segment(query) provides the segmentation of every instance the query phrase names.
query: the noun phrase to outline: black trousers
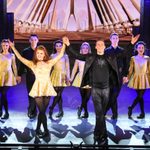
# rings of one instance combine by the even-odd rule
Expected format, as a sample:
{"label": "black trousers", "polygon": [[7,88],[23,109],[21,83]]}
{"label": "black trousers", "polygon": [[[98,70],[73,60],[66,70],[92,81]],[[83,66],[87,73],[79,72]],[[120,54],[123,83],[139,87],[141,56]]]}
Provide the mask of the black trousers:
{"label": "black trousers", "polygon": [[108,103],[109,99],[109,95],[110,89],[108,88],[102,89],[94,87],[92,89],[92,98],[94,105],[95,112],[96,116],[96,122],[94,132],[94,136],[97,137],[98,140],[105,139],[107,139],[107,132],[105,119],[105,115],[106,107]]}
{"label": "black trousers", "polygon": [[28,100],[29,104],[28,107],[28,112],[30,112],[32,114],[36,114],[37,110],[36,109],[36,103],[34,98],[30,96],[29,95],[30,92],[32,87],[35,80],[35,78],[34,74],[28,73],[26,75],[26,86],[28,94]]}
{"label": "black trousers", "polygon": [[114,117],[118,117],[118,106],[117,99],[119,95],[121,88],[122,87],[117,86],[115,87],[111,87],[110,89],[110,93],[109,100],[106,110],[106,111],[105,115],[110,108]]}

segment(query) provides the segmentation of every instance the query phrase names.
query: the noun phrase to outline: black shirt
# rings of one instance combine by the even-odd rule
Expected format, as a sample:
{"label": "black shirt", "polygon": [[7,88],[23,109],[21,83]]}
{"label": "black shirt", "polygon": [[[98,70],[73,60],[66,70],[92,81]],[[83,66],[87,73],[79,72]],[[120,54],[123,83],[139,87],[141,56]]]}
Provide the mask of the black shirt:
{"label": "black shirt", "polygon": [[93,62],[92,69],[92,85],[93,87],[97,87],[102,89],[110,87],[109,86],[109,78],[110,72],[109,74],[110,67],[107,61],[106,60],[104,55],[97,55],[95,61]]}

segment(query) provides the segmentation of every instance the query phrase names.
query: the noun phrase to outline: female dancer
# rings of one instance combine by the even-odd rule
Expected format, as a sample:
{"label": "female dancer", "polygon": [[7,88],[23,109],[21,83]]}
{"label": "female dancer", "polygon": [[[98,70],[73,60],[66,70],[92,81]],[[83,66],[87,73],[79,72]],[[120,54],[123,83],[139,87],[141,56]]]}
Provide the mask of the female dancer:
{"label": "female dancer", "polygon": [[[70,76],[70,67],[69,58],[67,54],[64,54],[62,58],[54,65],[53,70],[51,74],[51,80],[52,84],[54,87],[57,93],[57,96],[55,96],[52,104],[50,107],[49,114],[50,119],[52,116],[53,110],[57,103],[58,103],[59,111],[59,113],[55,116],[58,117],[63,117],[64,111],[63,113],[62,100],[62,94],[64,87],[71,85],[69,84]],[[58,40],[54,42],[54,53],[50,56],[53,58],[57,57],[61,51],[62,46],[63,44],[61,40]]]}
{"label": "female dancer", "polygon": [[132,88],[136,90],[137,96],[134,100],[131,106],[128,107],[128,117],[131,118],[132,112],[132,111],[137,104],[138,103],[140,104],[141,114],[136,118],[141,119],[145,117],[144,107],[144,103],[143,96],[147,88],[150,88],[150,62],[149,57],[144,55],[145,47],[145,43],[143,41],[139,41],[135,46],[135,48],[138,54],[137,55],[132,57],[130,63],[128,78],[129,81],[128,86],[130,88]]}
{"label": "female dancer", "polygon": [[[13,43],[9,41],[11,47],[19,60],[31,69],[35,75],[35,81],[29,94],[32,97],[34,97],[39,111],[37,124],[36,131],[36,135],[40,138],[50,135],[49,134],[47,126],[46,110],[49,103],[50,96],[56,96],[57,94],[53,87],[49,77],[51,69],[56,62],[63,56],[65,48],[65,44],[64,43],[61,51],[58,56],[52,59],[49,59],[49,56],[47,51],[45,47],[41,45],[37,47],[34,53],[33,61],[28,60],[21,56],[14,46],[14,44]],[[41,126],[41,124],[43,124],[44,130],[44,132],[41,132],[40,128]]]}
{"label": "female dancer", "polygon": [[[16,80],[17,74],[17,70],[15,58],[15,55],[10,52],[10,48],[9,41],[5,39],[3,39],[1,43],[2,51],[0,54],[0,91],[1,95],[0,104],[0,117],[2,117],[2,119],[7,119],[9,118],[8,107],[7,92],[10,86],[13,86],[17,84]],[[3,113],[2,108],[3,106],[5,110],[5,114],[2,116]]]}
{"label": "female dancer", "polygon": [[[78,87],[80,91],[81,99],[82,99],[81,106],[78,107],[78,111],[77,114],[80,119],[80,117],[83,118],[88,118],[89,114],[88,113],[87,107],[87,103],[90,97],[91,93],[91,88],[89,86],[81,87],[81,84],[83,73],[85,62],[86,61],[78,60],[76,58],[75,63],[72,71],[71,78],[71,83],[73,80],[72,86]],[[83,42],[80,48],[80,54],[87,55],[85,54],[91,53],[91,48],[89,44],[90,43],[84,42]],[[82,109],[84,109],[84,114],[81,116]],[[77,72],[78,70],[78,74]],[[76,73],[76,77],[75,75]]]}

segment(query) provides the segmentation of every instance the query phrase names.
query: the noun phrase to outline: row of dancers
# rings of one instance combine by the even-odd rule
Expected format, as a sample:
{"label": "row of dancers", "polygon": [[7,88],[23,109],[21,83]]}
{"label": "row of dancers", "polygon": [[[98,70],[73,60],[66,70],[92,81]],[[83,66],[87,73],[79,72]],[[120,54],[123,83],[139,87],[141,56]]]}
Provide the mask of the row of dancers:
{"label": "row of dancers", "polygon": [[[110,34],[111,47],[106,48],[104,40],[98,40],[95,45],[96,52],[92,51],[89,43],[83,42],[80,48],[80,53],[76,53],[72,48],[68,38],[64,37],[54,43],[55,52],[49,57],[47,50],[43,45],[38,45],[39,40],[37,35],[31,35],[29,39],[31,45],[23,51],[22,55],[17,51],[12,42],[8,40],[1,41],[2,51],[0,55],[0,85],[1,93],[0,114],[3,119],[9,118],[7,96],[7,91],[9,87],[21,82],[21,76],[26,68],[26,78],[27,90],[29,94],[28,118],[34,118],[37,114],[36,105],[39,111],[36,132],[37,136],[41,137],[48,136],[49,134],[47,126],[47,119],[45,113],[49,103],[50,96],[55,96],[52,104],[49,108],[49,117],[52,118],[53,110],[58,102],[59,112],[56,117],[62,117],[64,113],[63,111],[61,95],[64,87],[72,85],[80,88],[80,92],[82,97],[82,104],[78,108],[78,117],[87,118],[88,116],[87,103],[91,94],[95,110],[96,118],[96,122],[94,132],[94,140],[98,142],[99,145],[107,144],[107,133],[105,120],[105,116],[110,107],[112,111],[112,119],[117,119],[118,115],[117,97],[118,97],[122,84],[128,82],[128,86],[131,88],[136,89],[137,93],[137,97],[128,109],[128,115],[131,119],[132,111],[133,109],[138,102],[140,103],[141,113],[138,118],[145,118],[143,95],[146,89],[150,87],[149,68],[149,57],[144,55],[145,43],[141,41],[137,42],[139,35],[135,37],[132,37],[131,42],[125,50],[118,45],[119,39],[119,35],[115,33]],[[76,58],[74,66],[70,78],[70,69],[69,58],[66,52],[65,53],[66,46],[71,55]],[[138,54],[135,56],[131,57],[130,65],[128,67],[128,62],[126,58],[132,56],[131,43],[133,46],[136,42],[135,48]],[[19,71],[17,71],[14,54],[9,52],[10,47],[21,62]],[[40,131],[41,124],[43,124],[44,132]],[[2,108],[4,105],[5,113],[3,117],[3,113]],[[84,113],[81,117],[81,113],[84,108]],[[77,74],[75,73],[79,70]],[[11,68],[12,65],[13,71]]]}

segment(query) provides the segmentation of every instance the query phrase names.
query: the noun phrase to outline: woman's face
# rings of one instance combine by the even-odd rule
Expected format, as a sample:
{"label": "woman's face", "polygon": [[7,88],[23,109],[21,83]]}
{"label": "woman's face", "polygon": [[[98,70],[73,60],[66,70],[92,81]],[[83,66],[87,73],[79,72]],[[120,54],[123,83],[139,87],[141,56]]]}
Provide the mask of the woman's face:
{"label": "woman's face", "polygon": [[45,54],[43,50],[38,50],[37,49],[36,56],[39,61],[43,61],[44,60]]}
{"label": "woman's face", "polygon": [[143,55],[145,50],[145,48],[143,44],[139,44],[137,47],[137,51],[139,55]]}
{"label": "woman's face", "polygon": [[81,54],[88,54],[89,52],[89,46],[87,45],[83,45],[81,49]]}
{"label": "woman's face", "polygon": [[56,43],[55,46],[56,51],[59,52],[61,51],[62,47],[62,43]]}
{"label": "woman's face", "polygon": [[8,51],[10,46],[9,47],[9,43],[5,42],[4,42],[1,44],[2,50],[7,52]]}

